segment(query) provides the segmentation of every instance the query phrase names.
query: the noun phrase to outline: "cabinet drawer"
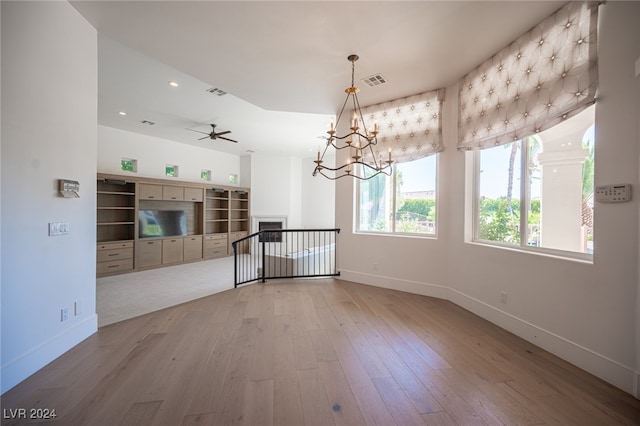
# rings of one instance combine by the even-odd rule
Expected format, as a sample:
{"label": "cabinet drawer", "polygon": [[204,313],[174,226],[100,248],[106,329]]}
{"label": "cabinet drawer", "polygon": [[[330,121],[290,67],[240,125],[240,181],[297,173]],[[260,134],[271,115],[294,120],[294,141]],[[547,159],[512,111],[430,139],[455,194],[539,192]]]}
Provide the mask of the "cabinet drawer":
{"label": "cabinet drawer", "polygon": [[185,187],[184,190],[184,200],[188,201],[201,202],[203,201],[203,193],[205,191],[201,188],[193,188]]}
{"label": "cabinet drawer", "polygon": [[153,240],[151,241],[139,241],[136,246],[137,258],[137,267],[143,267],[160,265],[162,261],[162,240]]}
{"label": "cabinet drawer", "polygon": [[103,250],[97,250],[97,262],[102,262],[123,259],[129,259],[133,258],[133,248],[117,248],[119,249]]}
{"label": "cabinet drawer", "polygon": [[205,251],[205,257],[208,258],[216,258],[223,257],[227,256],[227,252],[226,248],[206,248]]}
{"label": "cabinet drawer", "polygon": [[202,236],[192,236],[184,238],[184,260],[190,260],[201,259],[203,251],[202,240]]}
{"label": "cabinet drawer", "polygon": [[224,239],[210,240],[206,240],[205,243],[205,248],[215,248],[217,247],[226,248],[227,244],[226,238]]}
{"label": "cabinet drawer", "polygon": [[182,238],[175,238],[171,239],[166,239],[162,240],[162,262],[163,264],[179,262],[183,260],[183,253],[184,243]]}
{"label": "cabinet drawer", "polygon": [[129,259],[123,259],[104,262],[98,262],[96,268],[97,274],[103,274],[121,271],[129,270],[133,269],[133,259],[131,258]]}
{"label": "cabinet drawer", "polygon": [[162,186],[162,196],[163,200],[170,200],[179,201],[184,200],[184,187]]}
{"label": "cabinet drawer", "polygon": [[220,233],[216,234],[205,235],[205,240],[224,240],[226,243],[227,238],[227,234],[225,233]]}
{"label": "cabinet drawer", "polygon": [[139,184],[139,199],[145,199],[162,200],[162,193],[163,193],[161,185],[145,184]]}
{"label": "cabinet drawer", "polygon": [[106,243],[102,243],[97,245],[97,250],[109,250],[125,248],[133,248],[134,243],[132,242],[134,241],[126,241],[128,242]]}

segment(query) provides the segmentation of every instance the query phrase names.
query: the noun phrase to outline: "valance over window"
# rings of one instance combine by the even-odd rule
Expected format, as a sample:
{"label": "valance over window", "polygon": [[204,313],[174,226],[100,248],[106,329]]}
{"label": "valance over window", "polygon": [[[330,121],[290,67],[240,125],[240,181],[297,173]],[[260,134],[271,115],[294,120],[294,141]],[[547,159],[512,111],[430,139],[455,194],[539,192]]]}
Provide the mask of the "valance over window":
{"label": "valance over window", "polygon": [[458,150],[478,149],[510,143],[545,130],[578,113],[594,102],[597,88],[597,18],[598,4],[590,2],[570,2],[541,23],[465,76],[460,82],[459,95],[459,137]]}
{"label": "valance over window", "polygon": [[[442,105],[445,89],[440,89],[367,107],[362,109],[363,118],[369,127],[373,127],[375,122],[379,130],[378,143],[374,149],[379,158],[386,159],[390,148],[392,157],[395,163],[400,163],[419,159],[443,150],[441,125]],[[363,160],[367,162],[367,150],[363,150]]]}

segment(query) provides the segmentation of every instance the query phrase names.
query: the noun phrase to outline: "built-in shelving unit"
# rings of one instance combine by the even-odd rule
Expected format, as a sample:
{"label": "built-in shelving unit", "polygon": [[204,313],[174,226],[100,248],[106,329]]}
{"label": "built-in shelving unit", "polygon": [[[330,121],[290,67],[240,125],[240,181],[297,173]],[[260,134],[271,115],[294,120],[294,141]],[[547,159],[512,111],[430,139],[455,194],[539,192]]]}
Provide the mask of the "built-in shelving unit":
{"label": "built-in shelving unit", "polygon": [[136,226],[136,212],[135,183],[124,180],[108,179],[97,180],[97,221],[96,225],[97,247],[97,274],[101,275],[134,270],[133,252]]}
{"label": "built-in shelving unit", "polygon": [[97,180],[97,242],[113,242],[127,240],[133,240],[135,233],[135,183],[123,181],[113,181]]}
{"label": "built-in shelving unit", "polygon": [[[135,178],[113,175],[99,174],[97,182],[97,275],[102,276],[226,256],[233,254],[231,243],[249,234],[249,189],[208,185],[204,183],[184,182],[163,179]],[[182,217],[182,232],[153,234],[154,218],[163,217],[174,217],[176,212]]]}
{"label": "built-in shelving unit", "polygon": [[212,188],[206,189],[205,222],[205,234],[215,234],[228,233],[229,229],[229,191],[221,188]]}

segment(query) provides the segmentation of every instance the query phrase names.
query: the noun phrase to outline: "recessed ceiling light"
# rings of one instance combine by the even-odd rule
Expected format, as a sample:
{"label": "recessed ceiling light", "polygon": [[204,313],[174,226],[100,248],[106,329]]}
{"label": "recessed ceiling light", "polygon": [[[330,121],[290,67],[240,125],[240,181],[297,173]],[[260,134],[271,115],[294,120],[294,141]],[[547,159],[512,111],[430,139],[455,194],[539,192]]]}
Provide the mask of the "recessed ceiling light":
{"label": "recessed ceiling light", "polygon": [[127,113],[123,111],[119,111],[118,114],[122,116],[126,116],[127,114]]}
{"label": "recessed ceiling light", "polygon": [[175,81],[169,81],[168,84],[173,87],[177,87],[180,85]]}

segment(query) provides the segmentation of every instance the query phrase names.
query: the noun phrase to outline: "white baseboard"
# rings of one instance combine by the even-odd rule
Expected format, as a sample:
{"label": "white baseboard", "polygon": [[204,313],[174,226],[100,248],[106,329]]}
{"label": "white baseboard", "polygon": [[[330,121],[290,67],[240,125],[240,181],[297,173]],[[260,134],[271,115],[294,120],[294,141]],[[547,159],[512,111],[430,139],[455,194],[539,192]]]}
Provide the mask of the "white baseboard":
{"label": "white baseboard", "polygon": [[640,399],[640,373],[592,350],[510,314],[459,291],[448,287],[367,274],[358,272],[341,270],[340,279],[370,285],[413,293],[448,300],[547,351]]}
{"label": "white baseboard", "polygon": [[543,349],[621,389],[637,397],[637,384],[638,372],[588,348],[580,345],[554,333],[537,326],[454,289],[450,289],[450,295],[449,300],[454,303]]}
{"label": "white baseboard", "polygon": [[1,366],[1,395],[15,386],[82,341],[93,334],[97,331],[97,315],[93,314],[71,327],[66,329],[61,333],[42,343],[36,347],[16,358]]}
{"label": "white baseboard", "polygon": [[340,270],[340,275],[339,279],[385,288],[396,290],[427,296],[443,299],[448,299],[448,287],[437,285],[419,282],[363,273],[354,271],[344,270]]}

